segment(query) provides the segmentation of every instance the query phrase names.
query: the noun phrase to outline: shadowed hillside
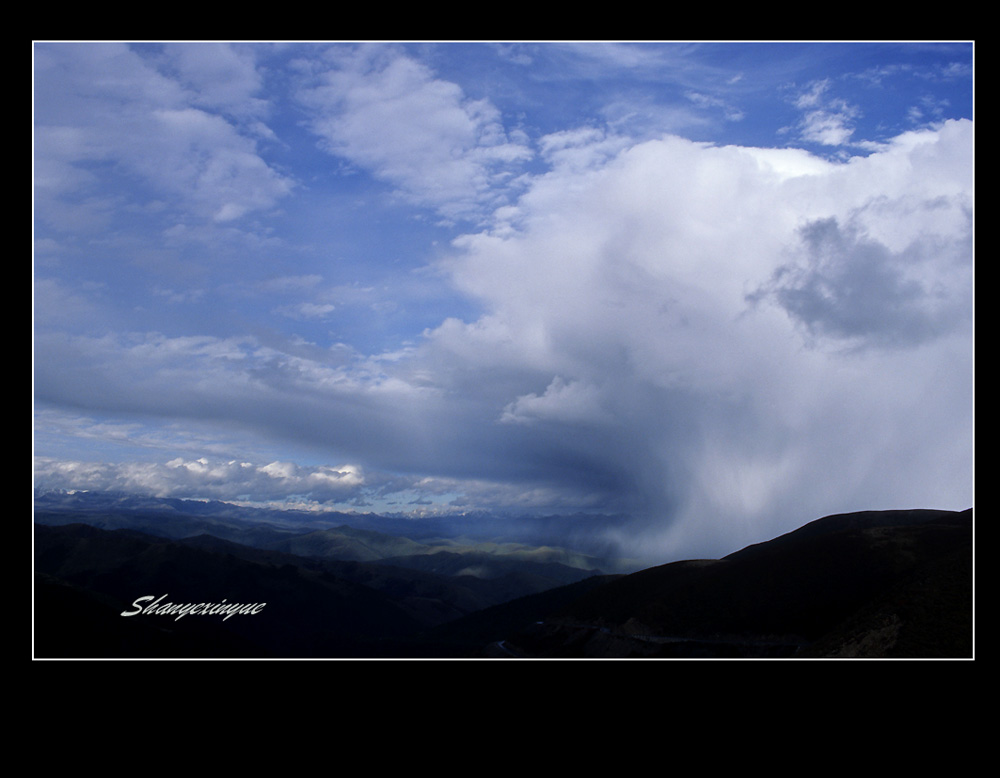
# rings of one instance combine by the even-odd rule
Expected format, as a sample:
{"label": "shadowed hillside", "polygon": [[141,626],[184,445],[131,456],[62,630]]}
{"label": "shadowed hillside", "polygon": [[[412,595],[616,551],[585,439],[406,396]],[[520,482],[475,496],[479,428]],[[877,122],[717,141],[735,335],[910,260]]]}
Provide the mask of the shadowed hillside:
{"label": "shadowed hillside", "polygon": [[508,640],[527,656],[785,657],[855,656],[860,657],[972,657],[972,511],[961,511],[884,511],[830,516],[768,542],[753,545],[719,560],[688,560],[651,568],[610,581],[547,616],[544,622]]}
{"label": "shadowed hillside", "polygon": [[[392,641],[506,601],[587,576],[586,572],[549,564],[497,559],[490,577],[464,574],[459,568],[437,573],[383,562],[357,562],[250,547],[205,534],[175,540],[126,529],[106,530],[83,524],[35,525],[35,648],[39,657],[223,656],[305,657],[342,656],[362,657],[382,654]],[[175,603],[220,602],[267,602],[259,616],[227,620],[185,616],[178,622],[162,617],[121,618],[137,597],[165,594]],[[383,537],[391,548],[400,547]],[[414,544],[402,541],[409,550]]]}
{"label": "shadowed hillside", "polygon": [[[406,635],[424,625],[391,597],[321,569],[243,559],[129,531],[106,531],[83,525],[53,527],[35,526],[35,654],[40,657],[177,657],[202,656],[311,657],[357,655],[359,642]],[[154,616],[122,617],[139,597],[165,595],[172,603],[267,603],[260,613],[224,619],[216,616]]]}

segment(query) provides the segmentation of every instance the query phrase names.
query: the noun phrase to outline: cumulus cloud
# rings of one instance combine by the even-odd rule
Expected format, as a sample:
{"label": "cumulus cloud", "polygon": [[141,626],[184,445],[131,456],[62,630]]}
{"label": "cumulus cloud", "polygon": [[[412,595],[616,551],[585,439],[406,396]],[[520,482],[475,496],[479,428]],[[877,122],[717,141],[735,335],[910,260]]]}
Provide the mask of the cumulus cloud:
{"label": "cumulus cloud", "polygon": [[551,419],[561,422],[573,422],[587,423],[602,420],[601,399],[595,386],[578,381],[568,383],[557,375],[541,396],[534,394],[523,395],[506,407],[500,419],[505,423],[529,423]]}
{"label": "cumulus cloud", "polygon": [[363,471],[355,465],[305,467],[292,463],[276,461],[262,465],[238,460],[185,459],[178,457],[165,462],[124,463],[114,464],[38,458],[35,464],[36,488],[81,489],[147,494],[151,496],[231,500],[264,503],[293,500],[314,503],[348,503],[365,483]]}

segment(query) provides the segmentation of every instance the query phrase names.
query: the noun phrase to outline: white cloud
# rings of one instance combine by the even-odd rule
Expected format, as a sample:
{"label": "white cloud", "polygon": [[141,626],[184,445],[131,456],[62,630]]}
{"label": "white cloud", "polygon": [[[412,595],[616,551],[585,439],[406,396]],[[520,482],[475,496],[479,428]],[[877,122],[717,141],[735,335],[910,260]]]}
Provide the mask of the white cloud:
{"label": "white cloud", "polygon": [[612,420],[603,412],[599,390],[594,385],[579,381],[567,382],[557,375],[541,396],[534,394],[526,394],[519,397],[505,408],[500,421],[504,423],[530,424],[539,421],[552,420],[561,423],[580,424],[587,425]]}
{"label": "white cloud", "polygon": [[799,127],[801,138],[806,141],[828,146],[843,146],[850,142],[854,133],[854,122],[860,115],[860,109],[843,99],[829,96],[830,83],[828,79],[811,83],[808,90],[798,95],[794,102],[795,106],[804,112]]}
{"label": "white cloud", "polygon": [[707,109],[717,109],[722,111],[725,119],[728,121],[742,121],[745,117],[745,113],[737,107],[729,104],[725,99],[717,96],[704,94],[693,90],[686,93],[686,98],[697,106]]}
{"label": "white cloud", "polygon": [[394,185],[415,202],[435,208],[450,219],[479,215],[481,206],[497,206],[495,185],[533,155],[529,147],[509,139],[497,110],[489,101],[468,99],[456,84],[436,78],[426,66],[391,49],[364,45],[347,53],[338,52],[333,67],[314,75],[298,96],[311,113],[310,125],[329,152],[348,159]]}
{"label": "white cloud", "polygon": [[[232,88],[232,71],[219,91],[215,73],[203,69],[208,48],[170,48],[182,71],[198,75],[184,84],[156,69],[157,60],[146,60],[124,44],[44,44],[35,48],[35,127],[36,207],[39,217],[77,232],[86,219],[71,219],[75,211],[98,204],[112,182],[131,178],[128,197],[142,206],[165,197],[183,216],[229,222],[250,212],[269,209],[292,190],[292,181],[268,165],[259,153],[255,139],[217,112],[237,101],[245,105],[247,94],[255,88],[253,82]],[[211,59],[217,62],[226,49],[213,47]],[[243,69],[249,66],[244,58],[233,56]],[[123,195],[119,189],[114,196],[118,206]],[[188,61],[198,54],[201,65]]]}
{"label": "white cloud", "polygon": [[82,489],[136,493],[162,497],[238,500],[265,503],[300,498],[313,503],[346,503],[358,496],[365,483],[364,473],[355,465],[305,467],[291,463],[277,461],[264,465],[236,460],[211,460],[205,457],[190,459],[178,457],[166,462],[112,464],[39,458],[35,463],[35,488]]}
{"label": "white cloud", "polygon": [[288,306],[282,306],[275,310],[280,314],[294,319],[307,320],[327,320],[336,309],[335,305],[328,303],[317,303],[303,302]]}
{"label": "white cloud", "polygon": [[222,111],[240,118],[258,118],[267,114],[269,110],[268,102],[259,97],[263,88],[263,80],[257,66],[253,52],[248,48],[217,42],[177,42],[163,48],[163,58],[177,74],[178,81],[192,93],[191,99],[194,104],[207,110]]}
{"label": "white cloud", "polygon": [[573,170],[582,171],[599,167],[633,143],[628,137],[611,134],[598,127],[581,127],[548,134],[539,140],[540,154],[555,171]]}

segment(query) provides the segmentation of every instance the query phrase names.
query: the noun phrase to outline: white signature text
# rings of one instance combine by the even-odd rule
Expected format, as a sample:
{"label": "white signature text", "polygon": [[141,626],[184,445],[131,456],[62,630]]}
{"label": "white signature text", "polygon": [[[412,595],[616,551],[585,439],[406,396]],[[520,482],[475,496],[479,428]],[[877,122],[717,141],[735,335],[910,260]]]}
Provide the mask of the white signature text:
{"label": "white signature text", "polygon": [[136,610],[124,611],[119,615],[126,617],[135,616],[140,614],[174,616],[176,622],[187,615],[222,615],[224,621],[235,615],[255,615],[261,612],[266,603],[255,603],[251,604],[237,603],[228,603],[224,597],[219,603],[191,603],[183,604],[168,602],[162,602],[168,595],[164,594],[147,605],[141,604],[155,599],[152,595],[140,597],[133,602],[132,607]]}

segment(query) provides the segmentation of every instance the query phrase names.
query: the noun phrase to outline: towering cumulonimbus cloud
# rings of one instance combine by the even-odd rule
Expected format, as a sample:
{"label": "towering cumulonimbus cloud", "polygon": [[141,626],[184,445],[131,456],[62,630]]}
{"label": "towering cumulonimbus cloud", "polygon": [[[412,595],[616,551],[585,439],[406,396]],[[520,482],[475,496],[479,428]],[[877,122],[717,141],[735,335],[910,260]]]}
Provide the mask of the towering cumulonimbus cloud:
{"label": "towering cumulonimbus cloud", "polygon": [[517,202],[515,229],[465,236],[448,266],[458,286],[483,303],[486,313],[471,323],[449,321],[430,334],[427,350],[461,376],[498,376],[479,396],[494,407],[497,428],[507,427],[530,471],[582,488],[583,475],[631,511],[659,518],[665,537],[711,536],[722,527],[754,526],[796,512],[881,506],[905,493],[913,505],[970,501],[971,321],[972,125],[966,121],[899,138],[876,153],[839,165],[796,151],[712,146],[669,137],[632,146],[606,163],[584,169],[556,167]]}

